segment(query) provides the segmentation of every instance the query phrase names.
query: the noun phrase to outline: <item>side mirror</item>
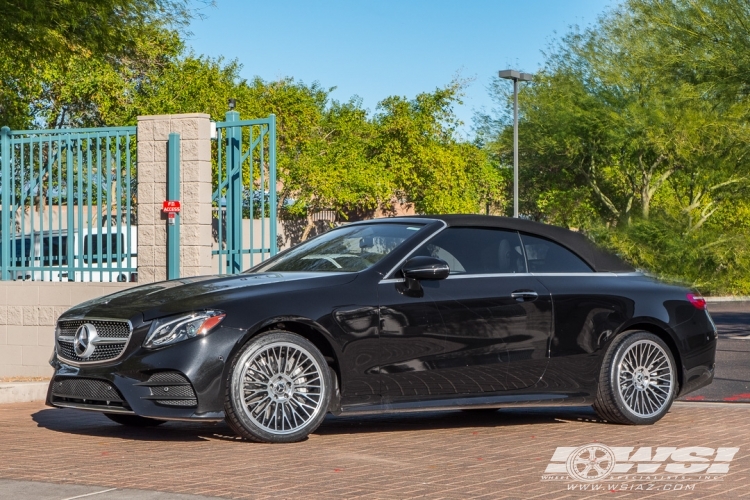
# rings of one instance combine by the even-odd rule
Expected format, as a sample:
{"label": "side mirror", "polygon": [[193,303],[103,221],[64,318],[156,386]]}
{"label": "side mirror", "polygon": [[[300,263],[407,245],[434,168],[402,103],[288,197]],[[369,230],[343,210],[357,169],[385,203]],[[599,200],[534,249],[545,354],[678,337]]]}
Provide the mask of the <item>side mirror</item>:
{"label": "side mirror", "polygon": [[409,259],[402,267],[402,273],[406,279],[423,280],[441,280],[447,278],[450,273],[449,265],[444,261],[435,257],[420,256]]}

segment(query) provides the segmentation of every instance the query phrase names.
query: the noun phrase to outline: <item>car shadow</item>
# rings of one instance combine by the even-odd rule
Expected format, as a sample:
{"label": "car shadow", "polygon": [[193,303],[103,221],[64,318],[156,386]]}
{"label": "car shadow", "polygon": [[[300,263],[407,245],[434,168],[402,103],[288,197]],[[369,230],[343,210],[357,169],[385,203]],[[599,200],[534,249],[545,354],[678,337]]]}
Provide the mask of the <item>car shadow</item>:
{"label": "car shadow", "polygon": [[167,422],[161,425],[152,427],[131,427],[118,424],[110,420],[104,415],[97,412],[63,408],[48,408],[36,412],[31,415],[33,421],[40,427],[56,432],[86,436],[133,440],[168,442],[188,442],[203,441],[213,439],[239,439],[225,423],[218,423]]}
{"label": "car shadow", "polygon": [[466,428],[497,427],[536,424],[555,424],[573,421],[584,421],[594,423],[605,423],[596,416],[591,407],[559,407],[555,408],[509,408],[493,411],[489,410],[451,411],[433,411],[355,416],[337,416],[329,415],[314,434],[322,435],[429,430]]}
{"label": "car shadow", "polygon": [[[467,411],[434,411],[356,416],[328,416],[314,434],[321,436],[330,435],[468,428],[496,427],[535,424],[552,424],[574,421],[601,422],[590,407],[568,407],[564,408],[517,408],[494,411],[483,410]],[[105,415],[94,412],[71,409],[46,408],[31,415],[33,421],[40,427],[56,432],[94,437],[163,442],[191,442],[211,440],[239,441],[240,440],[225,423],[168,422],[155,427],[129,427],[112,422]]]}

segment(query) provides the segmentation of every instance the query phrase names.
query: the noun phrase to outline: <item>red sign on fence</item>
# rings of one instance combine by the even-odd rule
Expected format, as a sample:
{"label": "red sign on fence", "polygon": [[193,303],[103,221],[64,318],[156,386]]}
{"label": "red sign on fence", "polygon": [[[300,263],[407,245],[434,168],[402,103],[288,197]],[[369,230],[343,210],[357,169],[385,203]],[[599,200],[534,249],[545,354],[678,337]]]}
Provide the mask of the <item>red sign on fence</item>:
{"label": "red sign on fence", "polygon": [[181,210],[181,206],[179,201],[164,201],[162,211],[168,213],[179,213]]}

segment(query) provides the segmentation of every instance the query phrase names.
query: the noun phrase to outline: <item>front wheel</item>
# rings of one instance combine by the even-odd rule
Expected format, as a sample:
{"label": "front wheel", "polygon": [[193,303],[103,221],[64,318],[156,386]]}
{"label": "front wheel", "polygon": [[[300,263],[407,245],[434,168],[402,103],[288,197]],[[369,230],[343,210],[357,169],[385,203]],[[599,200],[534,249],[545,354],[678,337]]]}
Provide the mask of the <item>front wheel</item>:
{"label": "front wheel", "polygon": [[302,440],[322,423],[330,405],[332,383],[331,374],[324,357],[313,344],[301,336],[286,331],[273,331],[261,335],[248,342],[234,358],[225,398],[225,409],[229,426],[240,436],[251,441],[273,443],[294,442]]}
{"label": "front wheel", "polygon": [[614,423],[644,425],[655,423],[667,413],[676,395],[678,383],[675,360],[668,346],[656,335],[643,331],[625,332],[613,341],[606,354],[601,368],[599,386],[594,408],[601,418]]}

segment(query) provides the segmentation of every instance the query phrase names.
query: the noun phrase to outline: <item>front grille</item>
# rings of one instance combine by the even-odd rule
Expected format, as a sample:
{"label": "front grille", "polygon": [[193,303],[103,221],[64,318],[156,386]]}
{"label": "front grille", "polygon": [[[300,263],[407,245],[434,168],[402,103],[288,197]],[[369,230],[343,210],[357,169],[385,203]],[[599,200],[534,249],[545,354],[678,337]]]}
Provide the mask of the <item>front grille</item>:
{"label": "front grille", "polygon": [[77,330],[82,324],[87,323],[93,324],[97,328],[97,333],[100,337],[113,338],[122,338],[127,339],[130,335],[130,327],[128,322],[119,320],[65,320],[58,323],[61,336],[74,336]]}
{"label": "front grille", "polygon": [[85,403],[97,404],[124,403],[123,398],[112,384],[104,380],[77,378],[67,378],[63,379],[57,379],[53,382],[52,393],[54,397],[75,400],[79,400]]}
{"label": "front grille", "polygon": [[[60,357],[77,363],[100,362],[115,359],[121,355],[128,343],[132,332],[129,322],[120,320],[87,320],[64,320],[58,322],[57,352]],[[73,339],[79,327],[86,322],[95,326],[98,337],[111,341],[118,340],[118,342],[101,344],[96,346],[92,354],[86,358],[82,358],[75,353]]]}
{"label": "front grille", "polygon": [[113,359],[119,356],[125,347],[126,343],[111,344],[98,346],[96,348],[91,356],[87,358],[82,358],[76,355],[74,350],[73,343],[63,341],[59,341],[58,355],[66,359],[77,362],[87,362],[104,361]]}
{"label": "front grille", "polygon": [[154,400],[157,404],[172,406],[193,407],[197,406],[197,399],[194,391],[189,381],[185,376],[178,372],[158,372],[151,375],[149,379],[144,382],[137,385],[148,386],[150,391],[150,396],[145,397],[144,399]]}

